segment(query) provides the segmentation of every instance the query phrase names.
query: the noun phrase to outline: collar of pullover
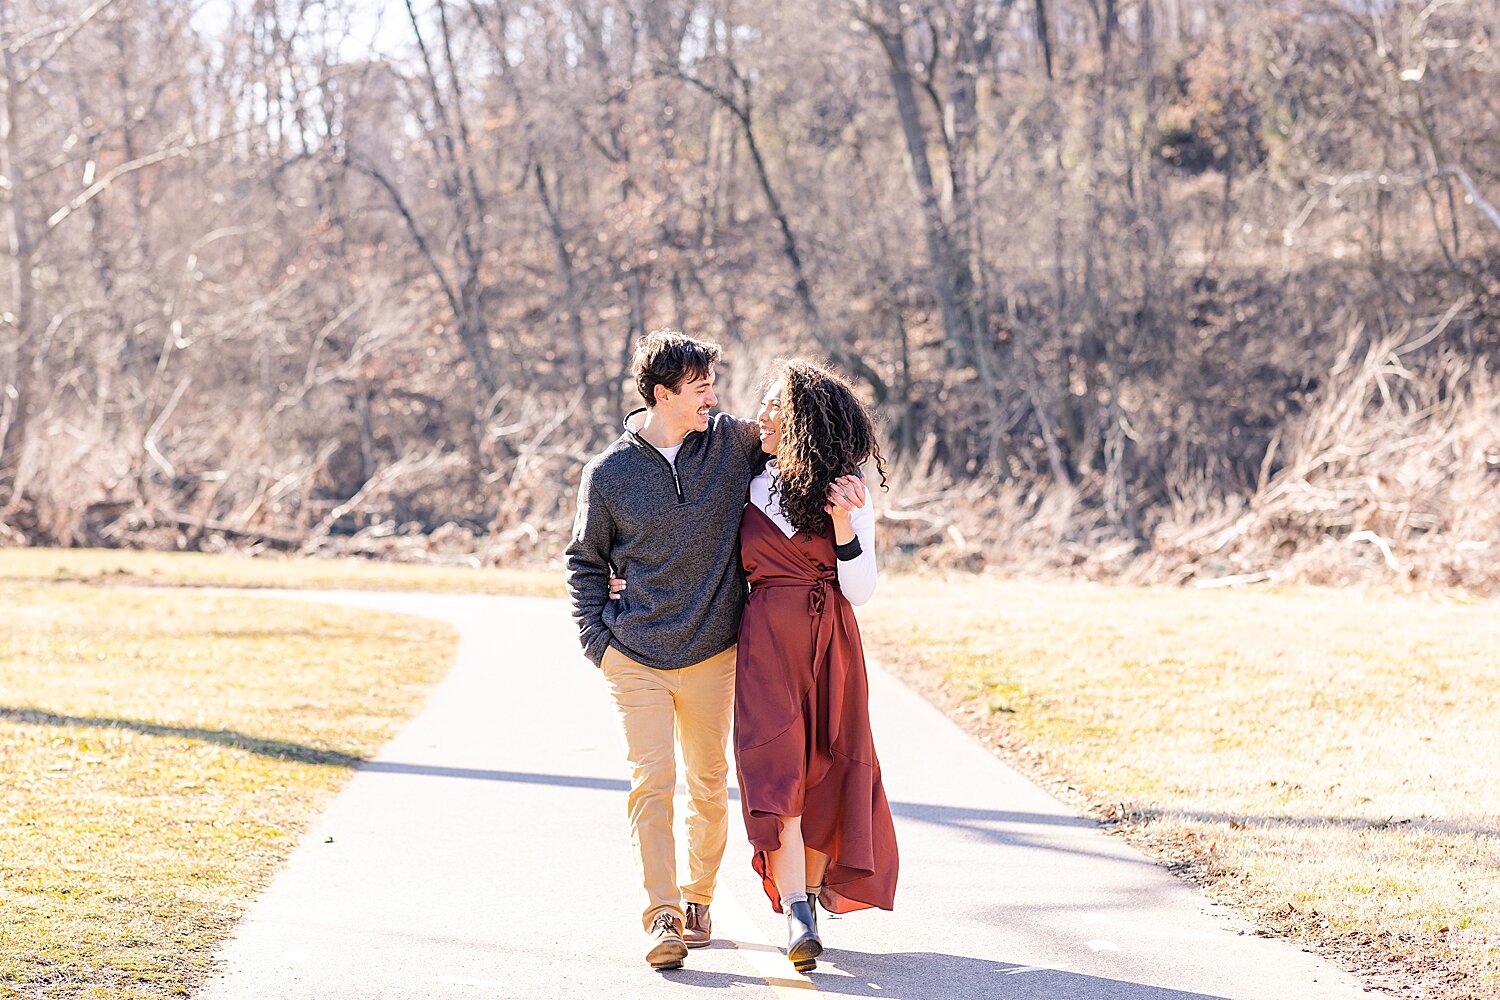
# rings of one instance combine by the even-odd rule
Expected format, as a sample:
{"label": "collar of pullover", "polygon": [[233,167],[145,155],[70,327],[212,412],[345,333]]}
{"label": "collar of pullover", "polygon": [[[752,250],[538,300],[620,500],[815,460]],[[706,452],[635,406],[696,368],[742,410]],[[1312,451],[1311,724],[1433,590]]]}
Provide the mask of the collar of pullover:
{"label": "collar of pullover", "polygon": [[[623,420],[624,434],[631,439],[636,445],[648,447],[660,453],[660,449],[653,445],[643,437],[639,433],[632,425],[632,421],[636,416],[647,412],[647,407],[639,407],[627,413]],[[693,437],[703,432],[695,430],[687,432],[681,443],[685,445]]]}

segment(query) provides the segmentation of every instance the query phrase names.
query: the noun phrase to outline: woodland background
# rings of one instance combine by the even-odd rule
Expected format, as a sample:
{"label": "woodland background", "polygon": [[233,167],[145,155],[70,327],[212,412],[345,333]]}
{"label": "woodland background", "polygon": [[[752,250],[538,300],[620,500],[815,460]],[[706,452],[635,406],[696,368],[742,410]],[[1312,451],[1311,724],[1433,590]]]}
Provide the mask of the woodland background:
{"label": "woodland background", "polygon": [[1487,590],[1500,571],[1500,0],[828,0],[543,0],[324,0],[0,0],[0,535],[10,544],[360,552],[400,558],[512,563],[556,559],[569,531],[579,469],[634,404],[624,371],[634,338],[664,325],[724,344],[724,408],[752,413],[760,373],[775,354],[814,353],[842,365],[878,410],[894,474],[878,505],[892,555],[927,564],[1182,582],[1375,580]]}

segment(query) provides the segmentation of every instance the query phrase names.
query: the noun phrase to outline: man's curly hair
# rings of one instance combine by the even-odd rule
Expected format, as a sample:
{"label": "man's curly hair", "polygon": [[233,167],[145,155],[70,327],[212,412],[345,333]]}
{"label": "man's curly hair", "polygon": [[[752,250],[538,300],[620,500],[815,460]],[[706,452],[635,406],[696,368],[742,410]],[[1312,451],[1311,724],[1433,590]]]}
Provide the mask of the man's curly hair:
{"label": "man's curly hair", "polygon": [[885,461],[878,443],[872,416],[843,377],[828,366],[799,359],[779,359],[766,381],[768,387],[780,382],[781,435],[776,457],[780,476],[772,488],[784,515],[796,529],[819,535],[831,522],[825,510],[830,484],[841,475],[860,474],[862,465],[874,457],[882,489],[887,489]]}

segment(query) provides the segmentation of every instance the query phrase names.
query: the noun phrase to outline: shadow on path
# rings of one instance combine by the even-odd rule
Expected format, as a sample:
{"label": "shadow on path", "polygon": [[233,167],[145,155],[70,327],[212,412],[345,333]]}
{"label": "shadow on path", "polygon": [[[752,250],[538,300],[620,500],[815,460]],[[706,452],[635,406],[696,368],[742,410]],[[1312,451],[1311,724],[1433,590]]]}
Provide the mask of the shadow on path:
{"label": "shadow on path", "polygon": [[[1106,856],[1115,861],[1147,867],[1157,867],[1148,859],[1090,850],[1079,840],[1066,845],[1022,831],[1016,827],[1054,826],[1086,830],[1097,830],[1101,824],[1086,818],[1061,814],[981,809],[896,801],[890,803],[893,814],[899,818],[962,830],[997,843],[1034,849],[1087,856]],[[381,773],[509,782],[622,792],[629,792],[629,781],[620,779],[427,765],[378,760],[361,764],[361,770]],[[730,787],[729,798],[738,801],[738,789]]]}
{"label": "shadow on path", "polygon": [[[628,793],[630,782],[620,779],[482,769],[365,759],[352,755],[279,740],[258,738],[233,730],[178,726],[119,718],[71,716],[38,709],[0,706],[0,720],[25,724],[125,730],[155,736],[193,739],[273,758],[318,765],[354,768],[376,773],[508,782]],[[1040,842],[1014,829],[1002,830],[986,824],[1027,824],[1091,828],[1099,825],[1083,818],[1041,813],[981,810],[916,803],[892,802],[892,811],[898,817],[964,829],[997,842],[1071,853],[1091,854],[1095,852]],[[738,799],[737,789],[730,788],[730,798]],[[1131,863],[1151,865],[1147,860]]]}
{"label": "shadow on path", "polygon": [[[115,728],[155,736],[192,739],[282,760],[384,773],[547,785],[628,793],[629,781],[618,779],[380,761],[297,743],[253,736],[233,730],[178,726],[129,719],[65,715],[41,709],[0,706],[0,721],[81,728]],[[1058,850],[1056,845],[1032,845],[1024,835],[991,827],[995,823],[1099,829],[1106,825],[1085,817],[1062,814],[977,809],[893,800],[890,805],[895,817],[961,829],[1002,843]],[[1432,832],[1495,835],[1496,826],[1482,821],[1421,820],[1378,820],[1359,816],[1281,815],[1268,816],[1160,809],[1149,816],[1176,816],[1208,822],[1233,822],[1292,827],[1330,825],[1364,829],[1410,824]],[[738,799],[737,788],[729,789],[731,799]],[[1138,863],[1155,866],[1144,858]]]}
{"label": "shadow on path", "polygon": [[623,779],[612,779],[595,777],[466,768],[437,765],[425,765],[376,760],[361,764],[361,770],[380,773],[415,775],[557,786],[622,792],[629,793],[630,783]]}
{"label": "shadow on path", "polygon": [[[627,780],[580,776],[463,768],[381,761],[363,763],[360,769],[375,772],[500,781],[628,792],[631,786]],[[1096,829],[1101,824],[1085,818],[1039,813],[975,809],[918,803],[891,802],[893,815],[903,818],[940,825],[957,826],[978,822],[1039,824]],[[738,788],[730,787],[730,800],[739,801]],[[976,827],[976,832],[991,834],[996,831]]]}
{"label": "shadow on path", "polygon": [[273,758],[313,764],[351,768],[366,763],[362,758],[344,753],[316,748],[301,744],[251,736],[233,730],[175,726],[136,720],[101,717],[83,717],[60,714],[38,709],[0,706],[0,720],[24,724],[126,730],[147,735],[189,739],[216,744]]}
{"label": "shadow on path", "polygon": [[[1034,967],[957,955],[928,952],[877,954],[831,949],[809,977],[819,993],[842,996],[883,997],[893,1000],[1008,998],[1019,1000],[1213,1000],[1226,1000],[1222,997],[1076,973],[1060,969]],[[795,978],[763,980],[747,975],[688,970],[663,973],[671,982],[702,988],[728,988],[769,984],[795,988],[802,985]]]}

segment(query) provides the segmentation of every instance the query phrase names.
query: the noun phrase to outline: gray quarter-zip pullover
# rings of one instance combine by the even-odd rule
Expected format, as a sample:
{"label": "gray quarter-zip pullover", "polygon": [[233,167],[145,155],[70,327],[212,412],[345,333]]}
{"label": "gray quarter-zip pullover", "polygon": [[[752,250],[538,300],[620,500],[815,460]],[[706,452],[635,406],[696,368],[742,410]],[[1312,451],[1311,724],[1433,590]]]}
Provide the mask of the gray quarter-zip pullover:
{"label": "gray quarter-zip pullover", "polygon": [[[661,669],[675,669],[701,662],[735,645],[746,586],[738,550],[739,528],[750,480],[763,462],[756,422],[714,413],[706,430],[687,434],[673,464],[639,435],[627,429],[609,448],[589,462],[583,471],[572,538],[565,551],[569,591],[584,653],[597,664],[611,644],[637,662]],[[610,601],[607,584],[611,571],[628,582],[621,600]]]}

